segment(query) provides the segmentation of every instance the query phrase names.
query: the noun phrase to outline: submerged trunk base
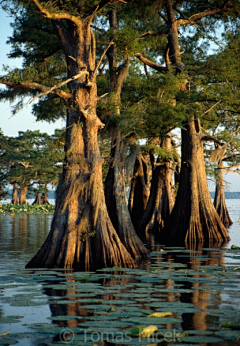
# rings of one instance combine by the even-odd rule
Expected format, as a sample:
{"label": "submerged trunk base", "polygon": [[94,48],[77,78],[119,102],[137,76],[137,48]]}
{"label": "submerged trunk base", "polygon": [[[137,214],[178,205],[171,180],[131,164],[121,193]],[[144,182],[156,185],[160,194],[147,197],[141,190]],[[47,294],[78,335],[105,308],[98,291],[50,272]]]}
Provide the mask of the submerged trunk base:
{"label": "submerged trunk base", "polygon": [[161,239],[170,243],[179,242],[191,244],[199,242],[205,242],[222,243],[230,240],[228,233],[215,209],[208,189],[205,168],[203,149],[203,144],[200,129],[200,122],[193,121],[185,126],[186,130],[182,130],[182,160],[180,178],[180,183],[175,205],[163,231]]}
{"label": "submerged trunk base", "polygon": [[[72,268],[76,270],[93,270],[105,267],[129,267],[134,268],[136,264],[120,240],[110,220],[103,200],[104,196],[103,192],[98,184],[98,179],[95,180],[95,174],[84,181],[75,178],[73,172],[71,177],[69,172],[64,183],[60,180],[57,195],[55,211],[50,232],[47,239],[39,251],[26,266],[26,268]],[[62,196],[62,198],[57,197]]]}

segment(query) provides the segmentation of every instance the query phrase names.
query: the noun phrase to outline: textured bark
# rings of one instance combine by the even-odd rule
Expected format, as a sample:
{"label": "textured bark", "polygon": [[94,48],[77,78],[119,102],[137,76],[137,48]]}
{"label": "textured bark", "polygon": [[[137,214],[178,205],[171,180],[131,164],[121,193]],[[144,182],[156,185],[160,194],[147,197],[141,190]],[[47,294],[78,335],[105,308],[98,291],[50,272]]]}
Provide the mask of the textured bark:
{"label": "textured bark", "polygon": [[[113,142],[115,143],[112,149],[114,163],[110,167],[105,184],[105,188],[106,202],[109,214],[115,228],[121,240],[131,255],[135,259],[148,257],[148,252],[140,239],[136,233],[132,222],[128,208],[126,194],[125,184],[124,169],[124,165],[122,155],[122,150],[123,149],[119,148],[120,143],[119,139]],[[117,136],[121,136],[120,131],[119,131]]]}
{"label": "textured bark", "polygon": [[39,192],[36,196],[34,202],[31,204],[34,205],[34,204],[41,205],[42,204],[41,193]]}
{"label": "textured bark", "polygon": [[[130,216],[127,203],[124,173],[124,163],[123,156],[125,145],[121,132],[119,128],[115,128],[112,132],[111,155],[111,163],[109,167],[109,171],[105,183],[105,189],[106,203],[110,217],[117,232],[121,240],[128,251],[134,259],[144,258],[148,256],[148,252],[139,238],[136,233]],[[120,106],[122,85],[127,76],[129,63],[129,58],[126,54],[123,64],[118,67],[117,64],[117,50],[115,45],[112,45],[108,51],[108,55],[110,74],[110,91],[112,95],[112,98],[115,103],[115,115],[117,118],[120,114]],[[117,16],[116,7],[115,7],[109,11],[109,25],[115,34],[117,30]]]}
{"label": "textured bark", "polygon": [[69,77],[79,74],[79,78],[68,84],[72,95],[70,100],[65,101],[68,107],[68,111],[66,129],[65,160],[62,174],[59,181],[57,192],[55,209],[50,232],[45,242],[40,250],[28,264],[27,267],[55,267],[74,268],[78,270],[89,270],[109,266],[134,267],[134,261],[122,243],[113,226],[107,211],[102,181],[102,162],[98,146],[98,129],[103,126],[96,114],[97,92],[95,66],[95,45],[93,33],[90,27],[92,17],[88,17],[67,27],[58,21],[54,22],[66,56]]}
{"label": "textured bark", "polygon": [[28,188],[27,186],[20,186],[20,194],[19,203],[20,205],[27,204],[28,204],[27,199],[26,201],[26,196]]}
{"label": "textured bark", "polygon": [[[192,116],[182,132],[181,165],[181,169],[179,181],[179,188],[175,205],[170,217],[167,221],[163,234],[165,240],[171,243],[192,243],[202,241],[223,242],[230,239],[226,229],[222,223],[213,205],[208,188],[207,183],[203,151],[203,145],[200,121]],[[168,39],[169,55],[171,62],[175,69],[175,74],[180,74],[182,69],[181,57],[178,33],[178,26],[182,24],[181,20],[176,20],[171,0],[167,0],[166,6],[169,31]],[[184,80],[178,89],[183,92],[186,91],[186,86],[187,80]]]}
{"label": "textured bark", "polygon": [[221,220],[225,227],[230,227],[233,223],[228,211],[225,200],[225,184],[224,182],[222,169],[223,167],[223,163],[221,160],[219,163],[219,169],[217,169],[216,178],[216,185],[215,190],[214,205],[216,210]]}
{"label": "textured bark", "polygon": [[148,165],[141,153],[136,158],[133,175],[131,183],[128,205],[129,210],[134,227],[137,229],[142,218],[142,216],[146,209],[150,193],[150,187],[149,174]]}
{"label": "textured bark", "polygon": [[46,191],[42,194],[41,199],[42,197],[42,204],[45,205],[49,205],[50,204],[47,197],[47,192]]}
{"label": "textured bark", "polygon": [[17,184],[15,183],[14,182],[13,187],[12,199],[11,203],[15,205],[19,204],[18,192],[17,188]]}
{"label": "textured bark", "polygon": [[[163,229],[165,222],[169,216],[172,210],[174,205],[175,197],[173,188],[172,175],[171,164],[170,160],[165,162],[157,162],[155,166],[153,163],[153,169],[151,185],[150,195],[147,207],[145,212],[139,225],[139,233],[144,239],[145,232],[148,231],[152,232],[157,233]],[[171,140],[170,136],[164,138],[161,144],[161,147],[166,149],[171,150]]]}
{"label": "textured bark", "polygon": [[214,242],[223,242],[230,239],[227,231],[220,219],[213,205],[207,184],[203,151],[203,145],[200,120],[191,121],[185,126],[186,130],[182,130],[181,170],[180,177],[180,183],[175,205],[168,221],[163,231],[164,238],[159,238],[167,242],[179,244],[209,241]]}

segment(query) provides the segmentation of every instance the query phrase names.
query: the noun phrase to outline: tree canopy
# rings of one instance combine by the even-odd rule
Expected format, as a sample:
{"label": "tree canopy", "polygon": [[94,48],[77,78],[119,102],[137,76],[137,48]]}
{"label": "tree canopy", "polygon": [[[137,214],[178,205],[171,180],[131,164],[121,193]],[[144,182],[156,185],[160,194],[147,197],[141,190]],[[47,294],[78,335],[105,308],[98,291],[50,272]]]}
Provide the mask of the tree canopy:
{"label": "tree canopy", "polygon": [[[238,135],[230,139],[229,133],[238,131],[239,125],[239,2],[234,0],[182,1],[177,0],[131,1],[116,0],[80,1],[11,0],[0,2],[1,6],[14,18],[12,35],[8,41],[12,48],[9,57],[23,57],[23,68],[11,69],[5,67],[5,75],[0,77],[0,83],[7,87],[0,92],[0,99],[14,101],[13,113],[23,107],[25,98],[33,100],[33,112],[38,120],[54,121],[60,117],[66,117],[66,129],[63,170],[58,184],[55,214],[48,239],[29,265],[34,266],[59,266],[89,269],[97,266],[118,265],[132,266],[137,257],[144,257],[147,252],[138,240],[130,247],[128,239],[138,239],[135,230],[142,237],[152,229],[158,238],[167,242],[175,239],[188,244],[200,241],[227,241],[229,236],[212,203],[207,184],[205,167],[206,143],[212,143],[221,147],[227,143],[232,152],[237,156],[239,145]],[[43,185],[45,170],[50,175],[55,173],[47,168],[51,163],[52,142],[46,139],[45,152],[42,146],[38,153],[46,160],[46,167],[39,166],[30,148],[23,149],[20,169],[25,169],[24,179],[30,179],[30,165],[36,166],[35,177]],[[142,197],[140,220],[134,221],[132,206],[127,211],[124,176],[129,170],[138,178],[138,184]],[[104,157],[106,171],[105,192],[102,183],[102,166],[104,154],[98,150],[101,139],[108,157]],[[173,130],[181,131],[181,139],[176,140]],[[131,203],[140,195],[131,190]],[[181,163],[176,149],[181,143]],[[175,186],[171,176],[176,173]],[[148,174],[152,177],[150,189]]]}

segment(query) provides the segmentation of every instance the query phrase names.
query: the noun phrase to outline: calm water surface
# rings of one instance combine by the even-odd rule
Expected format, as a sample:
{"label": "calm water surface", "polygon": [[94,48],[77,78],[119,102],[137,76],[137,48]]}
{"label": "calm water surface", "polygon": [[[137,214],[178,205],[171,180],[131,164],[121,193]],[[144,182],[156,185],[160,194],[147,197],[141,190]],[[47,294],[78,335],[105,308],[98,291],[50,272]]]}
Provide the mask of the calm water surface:
{"label": "calm water surface", "polygon": [[[236,322],[240,324],[240,251],[230,249],[232,244],[240,246],[240,200],[227,200],[229,211],[234,223],[229,230],[231,240],[224,248],[200,249],[171,248],[151,246],[151,260],[142,262],[138,269],[109,268],[92,273],[57,270],[25,270],[24,267],[44,242],[49,231],[52,215],[0,215],[0,334],[10,332],[4,336],[0,336],[0,345],[14,344],[27,346],[34,345],[184,345],[240,345],[240,330],[221,326],[226,322]],[[151,337],[143,338],[133,335],[132,328],[145,327],[154,325],[157,329]],[[172,313],[164,317],[147,317],[155,312],[167,312]]]}

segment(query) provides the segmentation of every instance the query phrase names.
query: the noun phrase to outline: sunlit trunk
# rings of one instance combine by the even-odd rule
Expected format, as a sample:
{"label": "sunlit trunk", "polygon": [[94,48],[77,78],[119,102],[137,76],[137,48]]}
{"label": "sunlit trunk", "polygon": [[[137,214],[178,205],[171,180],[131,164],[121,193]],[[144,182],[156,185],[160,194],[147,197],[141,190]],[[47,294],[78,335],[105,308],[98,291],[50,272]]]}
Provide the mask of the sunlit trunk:
{"label": "sunlit trunk", "polygon": [[[69,29],[67,33],[62,28],[61,23],[55,22],[66,56],[69,77],[80,74],[79,78],[69,84],[72,94],[71,99],[67,101],[68,111],[66,129],[65,160],[62,174],[58,184],[55,209],[50,233],[44,244],[35,257],[28,263],[27,267],[55,267],[74,268],[80,270],[89,270],[97,268],[113,266],[130,267],[134,266],[134,261],[122,243],[111,222],[107,211],[102,181],[102,159],[100,155],[98,144],[98,131],[103,125],[96,114],[97,92],[95,66],[95,47],[94,36],[90,28],[91,18],[87,17],[78,27]],[[65,35],[63,40],[61,35]]]}
{"label": "sunlit trunk", "polygon": [[164,230],[164,236],[167,241],[173,243],[192,243],[202,241],[223,242],[230,239],[228,233],[215,209],[208,189],[203,152],[203,144],[200,123],[199,119],[194,121],[189,122],[182,131],[181,169],[179,188],[174,208]]}
{"label": "sunlit trunk", "polygon": [[12,199],[11,203],[15,205],[19,204],[18,191],[16,182],[15,184],[14,182],[13,187]]}
{"label": "sunlit trunk", "polygon": [[216,185],[215,190],[214,205],[217,212],[221,220],[225,226],[226,227],[230,227],[228,226],[232,225],[233,221],[232,221],[227,208],[225,200],[225,184],[224,182],[222,169],[223,167],[223,163],[221,160],[219,163],[219,167],[216,171]]}
{"label": "sunlit trunk", "polygon": [[20,194],[19,203],[20,205],[27,204],[28,204],[26,198],[26,196],[28,188],[27,186],[20,186]]}

